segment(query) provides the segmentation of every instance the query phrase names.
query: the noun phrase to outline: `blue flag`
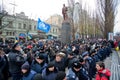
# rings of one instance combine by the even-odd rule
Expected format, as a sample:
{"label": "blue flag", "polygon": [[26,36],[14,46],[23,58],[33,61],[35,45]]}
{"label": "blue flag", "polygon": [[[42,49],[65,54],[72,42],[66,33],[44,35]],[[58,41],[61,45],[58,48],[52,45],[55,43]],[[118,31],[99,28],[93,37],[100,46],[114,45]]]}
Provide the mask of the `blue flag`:
{"label": "blue flag", "polygon": [[51,27],[50,26],[50,25],[40,20],[40,18],[38,18],[37,30],[40,30],[46,33],[48,33]]}

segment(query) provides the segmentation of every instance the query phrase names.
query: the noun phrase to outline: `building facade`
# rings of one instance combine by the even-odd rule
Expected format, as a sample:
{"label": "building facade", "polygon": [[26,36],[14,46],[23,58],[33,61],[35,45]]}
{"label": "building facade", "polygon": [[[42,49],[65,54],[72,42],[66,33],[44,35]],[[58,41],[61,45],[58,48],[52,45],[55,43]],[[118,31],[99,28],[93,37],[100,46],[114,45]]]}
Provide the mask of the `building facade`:
{"label": "building facade", "polygon": [[52,16],[46,20],[46,24],[47,23],[51,25],[51,29],[47,34],[48,38],[51,39],[59,39],[61,34],[61,30],[62,24],[63,19],[61,15],[58,15],[56,14]]}
{"label": "building facade", "polygon": [[41,32],[41,35],[39,31],[39,34],[36,27],[37,23],[38,22],[32,19],[29,19],[28,16],[26,16],[24,12],[21,12],[21,13],[14,15],[16,16],[10,15],[5,15],[2,19],[2,25],[0,30],[1,32],[1,36],[5,38],[16,38],[14,37],[23,38],[27,38],[28,33],[29,34],[33,36],[34,37],[38,37],[39,39],[42,35],[43,38],[45,35],[46,34]]}

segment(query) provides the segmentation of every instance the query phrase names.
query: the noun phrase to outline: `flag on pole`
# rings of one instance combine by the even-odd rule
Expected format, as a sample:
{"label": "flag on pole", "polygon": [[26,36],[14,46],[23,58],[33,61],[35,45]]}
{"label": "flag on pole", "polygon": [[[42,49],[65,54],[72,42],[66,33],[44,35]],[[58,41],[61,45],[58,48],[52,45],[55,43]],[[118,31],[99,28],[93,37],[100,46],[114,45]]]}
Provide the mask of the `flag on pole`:
{"label": "flag on pole", "polygon": [[37,30],[40,30],[46,33],[48,33],[51,27],[50,26],[50,25],[40,20],[40,18],[38,18]]}

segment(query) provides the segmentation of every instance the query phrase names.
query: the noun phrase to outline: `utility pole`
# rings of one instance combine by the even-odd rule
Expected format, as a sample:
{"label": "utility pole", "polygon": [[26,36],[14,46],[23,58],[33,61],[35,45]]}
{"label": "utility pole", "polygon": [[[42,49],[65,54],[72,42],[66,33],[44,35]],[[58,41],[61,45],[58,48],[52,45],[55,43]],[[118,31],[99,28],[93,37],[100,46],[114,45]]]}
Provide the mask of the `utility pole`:
{"label": "utility pole", "polygon": [[15,0],[14,1],[14,3],[8,3],[12,5],[13,5],[13,14],[15,26],[15,32],[14,30],[15,34],[14,32],[15,36],[15,41],[17,39],[18,35],[16,29],[16,24],[15,11],[15,7],[18,5],[15,4]]}
{"label": "utility pole", "polygon": [[12,6],[13,4],[13,15],[15,15],[15,7],[18,5],[15,4],[15,0],[14,1],[14,3],[10,3]]}

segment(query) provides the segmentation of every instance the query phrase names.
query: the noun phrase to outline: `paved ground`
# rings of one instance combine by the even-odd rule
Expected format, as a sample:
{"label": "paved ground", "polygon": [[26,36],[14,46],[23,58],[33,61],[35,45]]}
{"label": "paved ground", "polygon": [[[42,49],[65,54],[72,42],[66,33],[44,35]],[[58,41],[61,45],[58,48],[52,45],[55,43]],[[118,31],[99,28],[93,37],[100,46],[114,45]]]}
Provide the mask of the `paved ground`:
{"label": "paved ground", "polygon": [[[110,80],[120,80],[120,69],[119,65],[120,63],[119,58],[120,60],[119,52],[114,50],[113,51],[112,56],[109,57],[111,58],[107,60],[106,58],[107,61],[106,61],[105,65],[106,63],[111,72],[111,75]],[[109,61],[110,61],[110,62],[109,63]],[[109,68],[109,66],[110,66],[110,67]]]}
{"label": "paved ground", "polygon": [[105,66],[106,68],[111,69],[112,58],[112,54],[104,60]]}

